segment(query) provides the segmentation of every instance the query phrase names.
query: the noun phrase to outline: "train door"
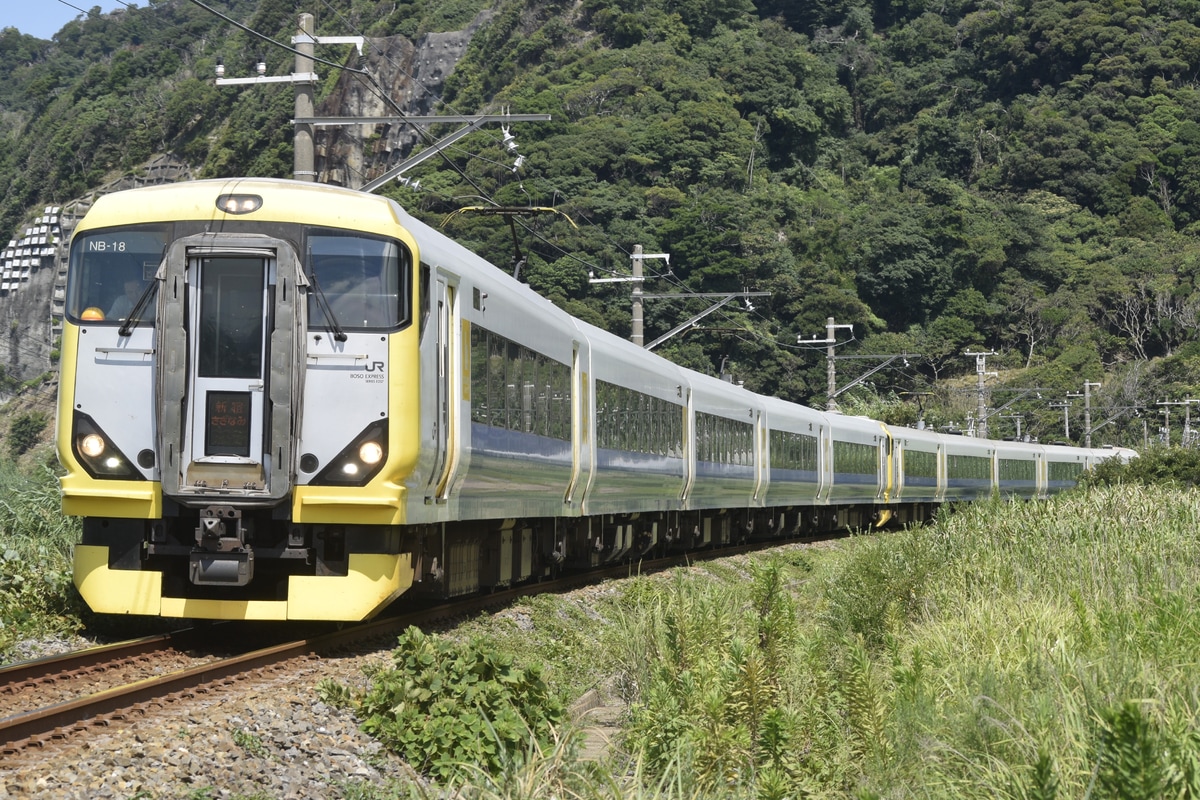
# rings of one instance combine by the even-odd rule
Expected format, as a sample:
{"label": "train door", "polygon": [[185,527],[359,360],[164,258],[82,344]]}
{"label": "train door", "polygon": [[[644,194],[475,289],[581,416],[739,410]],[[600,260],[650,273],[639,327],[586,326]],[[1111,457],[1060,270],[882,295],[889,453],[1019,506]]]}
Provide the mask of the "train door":
{"label": "train door", "polygon": [[753,451],[755,462],[755,488],[752,500],[760,504],[766,493],[770,481],[769,448],[766,422],[761,411],[756,409],[754,427],[755,444]]}
{"label": "train door", "polygon": [[943,442],[939,442],[937,446],[936,458],[937,490],[935,497],[935,502],[940,503],[945,502],[948,486],[948,472],[947,459]]}
{"label": "train door", "polygon": [[832,428],[827,425],[823,425],[818,428],[819,456],[818,460],[819,470],[819,486],[816,498],[817,502],[828,503],[831,494],[833,483],[833,457]]}
{"label": "train door", "polygon": [[894,488],[893,472],[894,442],[891,434],[886,427],[881,425],[883,432],[879,439],[878,450],[879,455],[877,469],[878,481],[877,498],[880,502],[887,503],[891,498]]}
{"label": "train door", "polygon": [[264,414],[267,304],[265,298],[271,259],[248,256],[193,257],[189,264],[189,282],[193,287],[189,310],[191,379],[188,433],[184,440],[189,444],[185,483],[196,486],[215,481],[227,487],[231,477],[239,484],[262,483],[265,478],[263,443]]}
{"label": "train door", "polygon": [[458,374],[454,334],[457,330],[456,287],[447,276],[437,275],[433,291],[432,306],[435,315],[436,335],[434,375],[431,389],[434,395],[433,417],[431,421],[434,459],[425,496],[439,503],[446,502],[457,461],[457,438],[454,434],[458,394],[454,389],[458,382],[454,378]]}
{"label": "train door", "polygon": [[171,496],[214,502],[279,500],[285,496],[291,485],[291,439],[296,350],[301,322],[295,312],[298,262],[289,244],[265,237],[223,237],[203,234],[176,242],[162,268],[159,304],[159,409],[165,436],[160,448],[164,492]]}
{"label": "train door", "polygon": [[589,412],[587,378],[588,373],[579,342],[575,342],[573,346],[571,372],[572,401],[571,408],[572,469],[564,499],[565,504],[572,505],[580,502],[581,495],[585,493],[580,491],[581,477],[586,470],[587,476],[583,482],[586,490],[595,471],[591,468],[592,457],[590,428],[588,422],[592,417]]}
{"label": "train door", "polygon": [[696,417],[692,388],[688,387],[686,393],[684,409],[684,433],[685,465],[686,475],[680,498],[682,504],[686,508],[695,482],[697,468],[697,459],[696,446],[697,442]]}

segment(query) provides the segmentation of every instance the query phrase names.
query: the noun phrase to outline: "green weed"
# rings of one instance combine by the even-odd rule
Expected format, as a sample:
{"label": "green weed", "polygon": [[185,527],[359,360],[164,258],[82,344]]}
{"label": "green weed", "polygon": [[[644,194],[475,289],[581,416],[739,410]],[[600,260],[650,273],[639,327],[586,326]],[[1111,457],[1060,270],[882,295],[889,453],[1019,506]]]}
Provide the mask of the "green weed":
{"label": "green weed", "polygon": [[71,549],[79,533],[78,520],[61,515],[57,480],[47,469],[32,476],[20,473],[10,463],[0,466],[0,656],[17,641],[26,638],[72,633],[80,630],[83,605],[71,581]]}
{"label": "green weed", "polygon": [[400,637],[399,646],[393,653],[393,668],[374,672],[371,687],[353,705],[364,721],[363,728],[419,769],[447,782],[460,782],[470,765],[495,776],[523,765],[528,746],[549,744],[565,718],[565,706],[549,689],[537,666],[517,667],[509,655],[480,640],[462,644],[427,635],[411,627]]}

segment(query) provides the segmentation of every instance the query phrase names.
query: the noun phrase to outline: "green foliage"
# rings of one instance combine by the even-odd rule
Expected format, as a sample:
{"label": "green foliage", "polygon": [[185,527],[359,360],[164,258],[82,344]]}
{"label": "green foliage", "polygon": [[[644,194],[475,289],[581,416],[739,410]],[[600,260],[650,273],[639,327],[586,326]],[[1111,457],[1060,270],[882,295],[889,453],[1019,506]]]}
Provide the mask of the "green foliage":
{"label": "green foliage", "polygon": [[7,444],[10,456],[15,459],[27,451],[36,444],[41,434],[49,423],[49,417],[44,412],[27,412],[17,416],[12,420],[9,431]]}
{"label": "green foliage", "polygon": [[[480,130],[420,168],[423,191],[384,189],[434,224],[470,195],[505,204],[554,206],[574,219],[532,217],[518,235],[525,281],[557,305],[621,336],[629,335],[628,287],[588,283],[588,272],[627,274],[630,245],[672,252],[671,272],[648,275],[647,291],[690,293],[769,291],[752,312],[727,304],[705,324],[680,333],[658,351],[686,366],[714,374],[724,362],[748,388],[816,405],[823,401],[822,352],[796,343],[822,330],[827,316],[854,326],[856,342],[844,352],[888,352],[883,337],[907,337],[911,366],[879,373],[877,394],[905,396],[951,377],[974,375],[964,347],[998,350],[1009,368],[1039,369],[1008,384],[1077,391],[1080,378],[1103,381],[1101,403],[1116,408],[1194,394],[1200,378],[1181,376],[1160,387],[1150,363],[1174,358],[1200,339],[1200,155],[1200,98],[1190,70],[1200,57],[1195,0],[1166,0],[1153,4],[1021,2],[1000,9],[969,4],[869,3],[724,0],[499,0],[333,0],[318,16],[318,34],[421,37],[482,22],[440,96],[418,101],[468,115],[500,109],[551,113],[552,121],[519,126],[523,168],[515,169],[494,131]],[[0,226],[11,231],[38,206],[64,203],[164,152],[185,159],[201,176],[291,175],[291,93],[280,87],[217,88],[207,77],[219,58],[235,73],[262,53],[272,74],[286,73],[293,57],[190,3],[157,3],[69,23],[51,44],[8,30],[0,32]],[[516,251],[504,219],[479,217],[451,222],[446,231],[509,271]],[[283,0],[229,0],[222,11],[281,42],[291,35],[295,10]],[[696,299],[647,303],[646,335],[654,338],[705,307]],[[358,78],[320,65],[322,98],[340,98]],[[1023,409],[1031,436],[1061,438],[1043,404]],[[1137,443],[1141,425],[1121,414],[1104,431],[1115,443]],[[963,413],[950,398],[936,397],[929,416],[962,424]],[[386,153],[381,128],[367,145],[367,159]],[[1085,376],[1072,348],[1093,354]]]}
{"label": "green foliage", "polygon": [[1059,796],[1059,788],[1060,784],[1052,755],[1045,750],[1039,748],[1036,760],[1029,771],[1029,777],[1025,780],[1015,778],[1012,795],[1019,800],[1056,800]]}
{"label": "green foliage", "polygon": [[79,520],[62,517],[56,479],[48,470],[32,477],[18,472],[10,465],[0,470],[0,625],[0,654],[22,638],[74,632],[80,627],[83,605],[72,583],[71,574],[71,548],[78,535]]}
{"label": "green foliage", "polygon": [[1184,487],[1193,487],[1200,483],[1200,450],[1189,448],[1157,446],[1139,451],[1139,457],[1123,464],[1118,459],[1109,459],[1098,465],[1085,475],[1082,483],[1086,485],[1102,486],[1119,485],[1123,483],[1134,483],[1146,485],[1164,485]]}
{"label": "green foliage", "polygon": [[653,774],[666,775],[684,754],[697,787],[706,791],[752,783],[749,776],[764,769],[769,796],[784,796],[796,788],[795,744],[801,734],[793,713],[780,704],[783,690],[780,682],[796,640],[796,608],[786,585],[787,570],[778,560],[752,566],[753,579],[744,591],[749,612],[743,616],[736,611],[740,593],[726,585],[715,588],[677,578],[662,591],[639,596],[622,625],[632,630],[622,657],[628,685],[638,687],[625,742]]}
{"label": "green foliage", "polygon": [[1166,796],[1168,772],[1161,755],[1162,746],[1160,736],[1153,723],[1142,711],[1136,703],[1126,702],[1118,707],[1105,709],[1101,711],[1098,750],[1100,755],[1096,778],[1096,796],[1137,800],[1149,800]]}
{"label": "green foliage", "polygon": [[867,648],[879,648],[904,622],[916,619],[924,608],[928,593],[928,582],[938,568],[938,552],[930,547],[923,531],[902,532],[886,539],[866,538],[850,552],[845,570],[827,588],[828,603],[824,610],[826,625],[864,643]]}
{"label": "green foliage", "polygon": [[355,703],[356,712],[364,719],[363,728],[419,769],[445,781],[461,781],[470,774],[471,765],[494,775],[522,761],[531,742],[549,746],[557,726],[565,720],[563,704],[549,690],[538,666],[516,667],[511,657],[478,640],[464,645],[428,636],[416,628],[409,628],[400,638],[391,668],[374,673],[371,686]]}
{"label": "green foliage", "polygon": [[77,632],[81,625],[82,605],[71,581],[70,567],[52,553],[41,551],[26,555],[15,549],[6,549],[0,556],[0,656],[16,642],[25,638]]}
{"label": "green foliage", "polygon": [[259,735],[241,728],[232,730],[232,738],[235,744],[243,749],[249,756],[259,758],[265,757],[268,751],[266,746]]}
{"label": "green foliage", "polygon": [[[1195,502],[1186,491],[1126,484],[1063,494],[1044,504],[989,502],[947,512],[931,527],[876,537],[854,537],[819,547],[789,548],[780,556],[727,562],[626,582],[621,593],[592,604],[596,613],[576,616],[559,600],[471,624],[471,644],[450,646],[412,635],[394,658],[415,668],[381,671],[352,702],[362,715],[365,695],[376,694],[378,708],[401,712],[424,701],[432,675],[449,675],[466,653],[495,651],[479,644],[483,635],[507,637],[516,615],[529,636],[526,655],[556,672],[576,662],[547,644],[556,631],[569,629],[613,676],[630,705],[622,755],[612,766],[581,768],[564,742],[528,747],[511,767],[472,772],[469,784],[479,797],[890,797],[897,786],[918,786],[926,798],[1111,798],[1196,797],[1200,784],[1200,714],[1190,666],[1199,636],[1191,610],[1200,599],[1200,549]],[[355,694],[342,687],[322,686],[320,695],[335,703]],[[358,785],[347,796],[386,797]],[[840,609],[863,591],[871,593],[859,607]],[[879,617],[865,613],[871,604],[887,608]]]}

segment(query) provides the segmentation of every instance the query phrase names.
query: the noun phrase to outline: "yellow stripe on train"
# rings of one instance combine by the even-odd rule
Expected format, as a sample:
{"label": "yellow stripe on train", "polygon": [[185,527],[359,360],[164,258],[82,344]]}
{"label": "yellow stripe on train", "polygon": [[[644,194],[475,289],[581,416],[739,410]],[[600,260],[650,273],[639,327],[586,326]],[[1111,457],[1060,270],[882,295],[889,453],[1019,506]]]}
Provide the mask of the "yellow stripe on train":
{"label": "yellow stripe on train", "polygon": [[410,588],[414,577],[411,554],[350,554],[347,576],[290,576],[287,600],[224,600],[166,597],[162,595],[162,577],[160,572],[132,570],[115,570],[108,567],[108,546],[76,545],[74,561],[74,581],[84,599],[93,610],[100,613],[154,615],[185,618],[211,618],[265,621],[298,619],[336,621],[351,621],[369,618]]}

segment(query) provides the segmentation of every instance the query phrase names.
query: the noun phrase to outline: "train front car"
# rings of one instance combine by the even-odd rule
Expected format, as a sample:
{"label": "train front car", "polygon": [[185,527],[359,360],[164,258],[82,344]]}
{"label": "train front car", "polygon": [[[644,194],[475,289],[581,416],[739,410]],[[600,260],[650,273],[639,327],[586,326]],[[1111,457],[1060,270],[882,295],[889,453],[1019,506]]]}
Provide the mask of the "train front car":
{"label": "train front car", "polygon": [[374,196],[287,181],[201,181],[133,190],[101,197],[78,227],[72,241],[63,334],[57,442],[64,513],[83,517],[82,543],[75,549],[75,583],[96,612],[196,618],[354,620],[368,617],[409,587],[413,577],[411,549],[404,540],[405,481],[418,463],[418,367],[413,246],[389,201]]}

